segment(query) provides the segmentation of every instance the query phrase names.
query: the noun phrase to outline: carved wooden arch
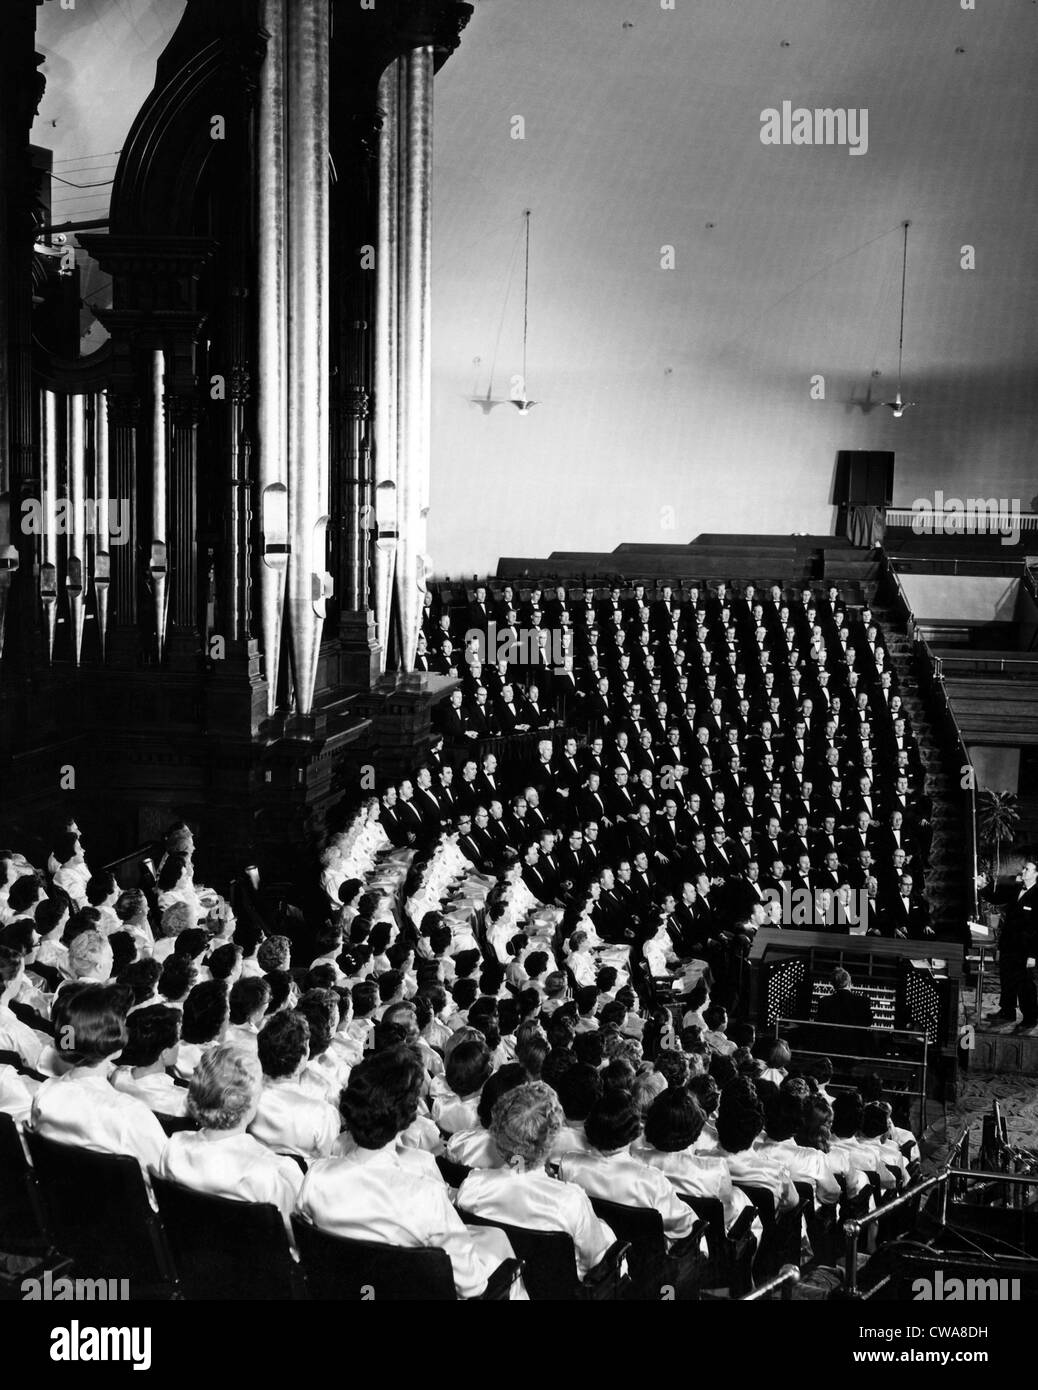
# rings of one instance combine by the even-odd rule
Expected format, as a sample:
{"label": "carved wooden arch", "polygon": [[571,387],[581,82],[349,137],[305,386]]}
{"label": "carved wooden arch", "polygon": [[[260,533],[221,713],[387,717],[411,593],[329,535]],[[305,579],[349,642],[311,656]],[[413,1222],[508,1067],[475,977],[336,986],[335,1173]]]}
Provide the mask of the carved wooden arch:
{"label": "carved wooden arch", "polygon": [[197,234],[200,201],[205,195],[208,167],[218,143],[211,138],[212,117],[241,114],[242,99],[251,93],[266,44],[256,18],[256,0],[223,0],[218,10],[210,0],[190,0],[180,24],[157,63],[155,85],[132,124],[117,167],[110,206],[110,233],[114,236],[191,236]]}

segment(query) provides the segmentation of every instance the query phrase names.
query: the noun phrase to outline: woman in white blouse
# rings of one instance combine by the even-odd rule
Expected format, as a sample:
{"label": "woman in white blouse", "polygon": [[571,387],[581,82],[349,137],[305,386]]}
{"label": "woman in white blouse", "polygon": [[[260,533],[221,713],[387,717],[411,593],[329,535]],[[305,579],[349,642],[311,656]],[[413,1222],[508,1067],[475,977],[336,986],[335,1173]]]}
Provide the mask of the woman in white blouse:
{"label": "woman in white blouse", "polygon": [[746,1078],[738,1077],[727,1084],[722,1092],[716,1123],[718,1142],[715,1154],[726,1159],[733,1182],[766,1189],[773,1195],[776,1211],[796,1207],[798,1198],[785,1156],[755,1148],[755,1143],[763,1126],[764,1117],[754,1084]]}
{"label": "woman in white blouse", "polygon": [[646,1115],[644,1140],[631,1150],[639,1160],[664,1175],[677,1193],[691,1197],[717,1199],[723,1204],[726,1229],[730,1229],[741,1212],[751,1204],[749,1198],[733,1186],[728,1166],[723,1159],[699,1154],[695,1148],[703,1129],[705,1114],[695,1098],[684,1089],[665,1090],[655,1098]]}
{"label": "woman in white blouse", "polygon": [[185,1131],[172,1135],[157,1171],[160,1176],[193,1190],[236,1200],[269,1203],[279,1208],[291,1237],[290,1220],[302,1182],[302,1172],[292,1159],[276,1154],[246,1132],[256,1113],[262,1081],[258,1058],[236,1048],[221,1046],[205,1054],[195,1069],[188,1093],[187,1114],[201,1126],[197,1132]]}
{"label": "woman in white blouse", "polygon": [[397,1137],[415,1121],[424,1073],[420,1063],[408,1047],[395,1047],[371,1054],[352,1072],[342,1097],[342,1114],[352,1145],[347,1153],[313,1163],[303,1183],[297,1208],[300,1215],[321,1230],[350,1239],[374,1241],[407,1248],[432,1246],[445,1250],[451,1260],[456,1291],[460,1298],[478,1297],[484,1292],[495,1267],[512,1252],[500,1233],[467,1228],[451,1204],[447,1187],[423,1151],[398,1146]]}
{"label": "woman in white blouse", "polygon": [[554,1091],[543,1082],[531,1082],[506,1093],[495,1105],[491,1123],[491,1136],[505,1163],[501,1168],[473,1170],[458,1191],[457,1210],[492,1221],[540,1231],[563,1231],[573,1238],[578,1276],[583,1279],[602,1258],[616,1240],[611,1229],[596,1216],[586,1193],[574,1183],[558,1181],[547,1174],[546,1165],[553,1141],[565,1122],[563,1112]]}
{"label": "woman in white blouse", "polygon": [[661,1214],[667,1243],[683,1239],[690,1234],[696,1218],[692,1210],[682,1202],[665,1174],[632,1155],[631,1147],[641,1136],[640,1117],[631,1095],[623,1090],[609,1090],[594,1106],[585,1123],[585,1132],[589,1147],[586,1151],[563,1154],[559,1164],[559,1178],[565,1182],[574,1181],[592,1197],[613,1202],[625,1207],[656,1209]]}
{"label": "woman in white blouse", "polygon": [[193,882],[193,873],[190,855],[179,852],[168,854],[160,870],[157,886],[158,894],[157,901],[160,912],[164,913],[167,908],[178,902],[186,904],[191,910],[195,923],[203,919],[206,913]]}
{"label": "woman in white blouse", "polygon": [[175,1063],[180,1037],[181,1011],[159,1004],[154,1004],[131,1011],[127,1018],[128,1041],[111,1076],[111,1083],[117,1090],[140,1099],[155,1113],[178,1117],[185,1114],[187,1091],[182,1087],[177,1087],[166,1069]]}
{"label": "woman in white blouse", "polygon": [[517,1063],[509,1063],[498,1069],[483,1086],[477,1109],[477,1124],[471,1128],[457,1131],[452,1134],[446,1146],[445,1155],[450,1161],[469,1168],[496,1168],[503,1165],[504,1160],[497,1149],[490,1132],[490,1125],[494,1106],[501,1096],[526,1081],[525,1067]]}
{"label": "woman in white blouse", "polygon": [[258,1054],[263,1073],[263,1086],[249,1132],[267,1147],[280,1153],[297,1154],[308,1161],[330,1156],[341,1127],[338,1110],[322,1097],[305,1092],[299,1083],[308,1062],[310,1031],[306,1018],[295,1012],[283,1012],[272,1017],[258,1035]]}
{"label": "woman in white blouse", "polygon": [[766,1106],[765,1133],[756,1141],[757,1152],[773,1156],[786,1165],[794,1183],[808,1183],[818,1201],[825,1205],[835,1205],[841,1198],[841,1188],[830,1165],[826,1163],[824,1154],[816,1147],[801,1147],[795,1136],[803,1124],[805,1103],[809,1094],[807,1084],[799,1077],[783,1083]]}
{"label": "woman in white blouse", "polygon": [[122,992],[99,984],[69,985],[62,1007],[62,1025],[55,1042],[72,1065],[62,1075],[49,1078],[41,1085],[34,1098],[30,1126],[43,1137],[105,1153],[132,1155],[138,1159],[146,1176],[159,1165],[167,1139],[151,1108],[137,1097],[120,1092],[110,1084],[111,1059],[123,1050],[127,1041]]}

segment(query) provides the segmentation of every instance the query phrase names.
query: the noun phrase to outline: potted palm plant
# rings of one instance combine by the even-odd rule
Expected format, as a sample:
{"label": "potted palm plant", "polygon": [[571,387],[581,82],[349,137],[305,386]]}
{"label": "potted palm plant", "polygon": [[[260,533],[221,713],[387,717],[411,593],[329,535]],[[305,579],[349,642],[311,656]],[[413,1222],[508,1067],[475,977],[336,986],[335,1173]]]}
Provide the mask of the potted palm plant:
{"label": "potted palm plant", "polygon": [[[1016,793],[1005,790],[997,791],[986,789],[979,793],[977,820],[981,854],[985,858],[992,884],[996,884],[1001,873],[1002,849],[1013,844],[1018,828],[1020,819]],[[988,914],[989,926],[995,927],[1001,915],[996,910]]]}

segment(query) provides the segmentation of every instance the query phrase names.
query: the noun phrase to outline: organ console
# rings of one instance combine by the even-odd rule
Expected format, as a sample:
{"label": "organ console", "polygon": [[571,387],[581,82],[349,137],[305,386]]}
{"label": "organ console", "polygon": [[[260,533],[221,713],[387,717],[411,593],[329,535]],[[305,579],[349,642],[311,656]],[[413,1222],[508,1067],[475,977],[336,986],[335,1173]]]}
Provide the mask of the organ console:
{"label": "organ console", "polygon": [[[877,1072],[892,1089],[904,1089],[902,1084],[914,1071],[920,1096],[954,1085],[956,1076],[960,985],[964,955],[961,943],[933,940],[925,942],[834,933],[762,928],[756,933],[749,955],[751,971],[751,1014],[760,1032],[784,1036],[795,1052],[832,1054],[836,1084],[850,1084],[864,1072]],[[869,997],[873,1021],[871,1029],[845,1028],[818,1020],[819,1003],[832,989],[832,973],[839,967],[847,970],[857,991]]]}

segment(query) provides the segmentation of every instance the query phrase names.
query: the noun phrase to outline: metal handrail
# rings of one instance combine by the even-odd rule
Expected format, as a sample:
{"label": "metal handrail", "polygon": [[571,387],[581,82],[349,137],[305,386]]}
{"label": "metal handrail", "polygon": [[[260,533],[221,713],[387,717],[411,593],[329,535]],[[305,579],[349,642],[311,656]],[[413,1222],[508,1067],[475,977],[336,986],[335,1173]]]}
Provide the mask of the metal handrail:
{"label": "metal handrail", "polygon": [[786,1264],[774,1278],[741,1297],[738,1301],[759,1301],[768,1297],[781,1289],[783,1300],[789,1300],[792,1296],[792,1290],[800,1281],[801,1276],[799,1268],[792,1264]]}
{"label": "metal handrail", "polygon": [[1020,667],[1022,674],[1038,679],[1038,654],[1027,657],[1001,657],[948,653],[932,659],[940,664],[943,679],[944,667],[956,668],[960,671],[980,675],[993,674],[1012,675],[1010,668]]}
{"label": "metal handrail", "polygon": [[946,1164],[940,1172],[910,1188],[892,1201],[876,1208],[862,1218],[849,1220],[844,1223],[846,1287],[845,1296],[850,1299],[861,1297],[857,1285],[857,1261],[860,1236],[865,1229],[885,1219],[894,1212],[912,1203],[918,1203],[924,1194],[937,1188],[942,1187],[941,1222],[946,1221],[948,1182],[951,1177],[974,1176],[969,1170],[953,1169],[952,1164],[961,1151],[963,1144],[968,1142],[969,1126],[965,1125],[952,1148]]}
{"label": "metal handrail", "polygon": [[944,682],[943,659],[935,654],[926,640],[917,634],[915,617],[897,570],[888,556],[884,555],[884,570],[891,580],[905,612],[908,633],[917,650],[922,652],[933,673],[935,686],[939,693],[945,716],[954,732],[963,768],[967,773],[969,835],[972,869],[969,885],[970,920],[976,920],[979,913],[979,898],[976,883],[979,870],[979,856],[977,830],[976,778],[971,758],[960,727],[948,698]]}

